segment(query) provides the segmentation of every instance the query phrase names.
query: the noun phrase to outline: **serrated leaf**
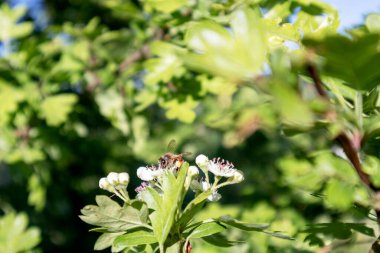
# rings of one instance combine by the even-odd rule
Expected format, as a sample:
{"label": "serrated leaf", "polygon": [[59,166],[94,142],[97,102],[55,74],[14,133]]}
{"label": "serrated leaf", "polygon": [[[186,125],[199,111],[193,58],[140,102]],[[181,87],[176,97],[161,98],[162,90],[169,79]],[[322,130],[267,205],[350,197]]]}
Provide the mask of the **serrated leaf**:
{"label": "serrated leaf", "polygon": [[74,105],[78,99],[76,95],[72,94],[61,94],[57,95],[50,96],[43,100],[40,106],[40,110],[39,111],[42,118],[46,119],[47,124],[51,126],[58,126],[66,121],[68,116],[73,109]]}
{"label": "serrated leaf", "polygon": [[196,116],[194,110],[198,104],[198,102],[194,100],[191,96],[187,96],[185,100],[183,101],[182,101],[175,99],[163,102],[160,103],[160,107],[161,106],[167,110],[165,115],[169,119],[177,119],[183,122],[188,123],[192,123],[194,120]]}
{"label": "serrated leaf", "polygon": [[157,238],[155,236],[152,232],[142,231],[135,231],[137,232],[126,233],[128,234],[118,236],[113,242],[112,247],[112,251],[114,252],[118,252],[128,247],[155,243],[157,242]]}
{"label": "serrated leaf", "polygon": [[116,202],[112,200],[106,196],[97,196],[96,199],[98,206],[92,205],[85,206],[81,211],[82,215],[80,217],[84,222],[107,229],[107,231],[112,232],[119,232],[134,228],[143,227],[147,226],[146,214],[146,210],[142,209],[138,209],[134,207],[129,205],[125,205],[122,207]]}

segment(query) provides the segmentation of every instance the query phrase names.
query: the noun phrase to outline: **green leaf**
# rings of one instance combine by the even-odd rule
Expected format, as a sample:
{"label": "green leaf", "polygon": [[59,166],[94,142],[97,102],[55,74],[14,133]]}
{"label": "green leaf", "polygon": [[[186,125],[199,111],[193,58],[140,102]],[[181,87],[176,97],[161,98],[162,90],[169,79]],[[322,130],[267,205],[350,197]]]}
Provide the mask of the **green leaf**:
{"label": "green leaf", "polygon": [[9,122],[10,114],[15,112],[17,109],[19,103],[24,100],[25,96],[22,90],[15,88],[11,87],[11,86],[4,83],[0,80],[0,102],[1,100],[0,107],[0,126],[2,126]]}
{"label": "green leaf", "polygon": [[232,14],[230,23],[232,32],[216,23],[209,21],[198,22],[191,25],[186,34],[186,41],[189,49],[193,50],[195,53],[189,53],[183,56],[186,64],[190,67],[199,70],[208,72],[215,75],[219,75],[229,80],[236,81],[251,79],[261,72],[263,65],[266,60],[267,46],[267,40],[264,26],[261,21],[259,11],[246,8],[236,9]]}
{"label": "green leaf", "polygon": [[26,214],[22,213],[17,214],[13,213],[10,213],[0,218],[0,252],[14,253],[27,251],[33,248],[38,245],[41,240],[40,234],[40,230],[34,227],[27,228],[28,222],[28,218]]}
{"label": "green leaf", "polygon": [[142,0],[142,1],[145,5],[155,9],[164,13],[170,13],[176,10],[185,5],[188,3],[188,0]]}
{"label": "green leaf", "polygon": [[324,57],[326,61],[324,65],[323,71],[326,75],[340,79],[344,81],[346,85],[360,91],[370,91],[379,84],[380,76],[380,70],[377,66],[380,61],[380,52],[378,49],[378,42],[380,39],[380,35],[376,34],[369,34],[353,39],[345,37],[341,35],[329,36],[322,40],[315,40],[305,39],[303,43],[317,52],[320,55]]}
{"label": "green leaf", "polygon": [[368,30],[372,33],[380,33],[380,14],[376,13],[371,14],[367,15],[365,22],[365,24]]}
{"label": "green leaf", "polygon": [[270,226],[268,225],[270,224],[251,224],[240,221],[233,218],[227,215],[219,218],[216,220],[227,225],[237,228],[241,230],[248,231],[263,231]]}
{"label": "green leaf", "polygon": [[33,30],[33,22],[18,22],[25,14],[27,10],[24,6],[17,6],[11,9],[7,4],[2,4],[0,7],[0,22],[1,26],[0,41],[9,41],[12,39],[17,39],[25,36],[30,34]]}
{"label": "green leaf", "polygon": [[125,233],[126,232],[119,232],[117,233],[105,233],[100,236],[95,243],[94,248],[94,250],[103,250],[109,247],[111,247],[115,239],[119,236]]}
{"label": "green leaf", "polygon": [[324,241],[319,237],[315,234],[310,234],[305,237],[304,242],[308,242],[310,246],[317,246],[321,247],[324,246]]}
{"label": "green leaf", "polygon": [[101,114],[105,117],[111,122],[113,126],[120,130],[124,135],[128,135],[130,130],[129,124],[126,113],[124,107],[124,98],[114,89],[108,89],[110,90],[100,92],[97,94],[95,99],[99,107]]}
{"label": "green leaf", "polygon": [[46,200],[46,187],[38,176],[37,174],[34,174],[29,178],[28,185],[29,194],[28,199],[28,203],[36,208],[37,211],[41,211],[44,208]]}
{"label": "green leaf", "polygon": [[177,253],[181,252],[181,242],[176,242],[165,249],[165,253]]}
{"label": "green leaf", "polygon": [[40,110],[39,111],[42,118],[46,119],[47,124],[51,126],[58,126],[65,122],[68,116],[73,109],[74,105],[78,99],[76,95],[72,94],[62,94],[50,96],[43,100],[40,106]]}
{"label": "green leaf", "polygon": [[208,236],[201,238],[208,243],[218,247],[230,247],[234,246],[238,244],[245,243],[242,241],[229,241],[224,235],[220,234],[216,234]]}
{"label": "green leaf", "polygon": [[183,199],[182,196],[184,189],[184,184],[187,172],[188,167],[188,163],[184,163],[180,169],[177,177],[175,177],[173,173],[169,171],[163,176],[162,189],[163,192],[159,201],[157,199],[156,203],[157,209],[150,215],[150,219],[152,223],[153,230],[158,242],[163,245],[174,223],[175,215],[181,207]]}
{"label": "green leaf", "polygon": [[137,232],[126,233],[128,234],[118,236],[113,242],[112,249],[113,252],[118,252],[128,247],[155,243],[157,242],[157,238],[155,236],[152,232],[142,231],[135,231]]}
{"label": "green leaf", "polygon": [[326,188],[324,192],[326,196],[326,200],[327,204],[335,208],[345,210],[349,208],[350,208],[353,203],[354,199],[354,188],[346,183],[336,179],[331,179],[327,184]]}
{"label": "green leaf", "polygon": [[[375,237],[373,229],[368,227],[364,224],[360,223],[321,223],[317,224],[309,225],[308,228],[300,232],[316,236],[319,234],[321,234],[342,240],[350,238],[352,235],[353,231],[355,231],[368,236]],[[320,244],[320,242],[317,238],[313,237],[306,237],[310,244]]]}
{"label": "green leaf", "polygon": [[92,205],[88,205],[81,209],[81,213],[80,217],[83,221],[92,225],[99,226],[107,229],[108,232],[119,232],[124,231],[135,228],[143,227],[147,227],[146,205],[142,205],[140,210],[132,206],[126,204],[122,207],[116,202],[110,199],[109,197],[101,195],[96,197],[96,201],[99,206]]}
{"label": "green leaf", "polygon": [[161,82],[165,83],[169,81],[174,77],[180,77],[186,71],[182,66],[182,62],[180,58],[176,54],[176,52],[181,52],[181,49],[171,44],[159,41],[157,41],[152,43],[150,47],[152,54],[159,56],[145,61],[144,65],[145,69],[146,67],[147,73],[144,78],[144,82],[148,85],[155,85]]}
{"label": "green leaf", "polygon": [[212,235],[223,231],[227,228],[217,223],[219,222],[207,222],[203,223],[199,224],[201,225],[194,227],[196,228],[192,230],[188,237],[189,238],[194,238],[192,239],[200,238]]}
{"label": "green leaf", "polygon": [[182,215],[179,220],[178,222],[178,226],[180,226],[184,225],[192,219],[195,215],[202,207],[205,202],[210,195],[211,194],[211,190],[206,190],[208,191],[203,192],[194,198],[186,207],[182,213]]}
{"label": "green leaf", "polygon": [[184,101],[180,101],[176,99],[165,101],[160,102],[160,106],[168,110],[166,112],[166,117],[169,119],[177,119],[183,122],[188,123],[192,123],[194,120],[196,116],[195,112],[193,111],[196,107],[198,104],[198,102],[194,100],[191,96],[187,96],[185,100]]}
{"label": "green leaf", "polygon": [[274,97],[274,101],[275,105],[281,116],[284,124],[288,125],[289,127],[293,127],[301,129],[305,129],[309,128],[313,125],[314,121],[314,117],[312,112],[306,103],[302,101],[298,94],[294,90],[282,83],[275,81],[271,87],[271,91]]}

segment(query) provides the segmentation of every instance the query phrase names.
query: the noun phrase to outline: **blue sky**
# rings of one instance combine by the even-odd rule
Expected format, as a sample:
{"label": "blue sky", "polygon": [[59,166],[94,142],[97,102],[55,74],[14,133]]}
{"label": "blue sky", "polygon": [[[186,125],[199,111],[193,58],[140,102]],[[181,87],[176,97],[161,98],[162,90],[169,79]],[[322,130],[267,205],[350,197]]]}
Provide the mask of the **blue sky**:
{"label": "blue sky", "polygon": [[375,12],[380,13],[380,0],[325,0],[323,1],[332,5],[338,9],[340,16],[341,22],[340,29],[348,28],[356,24],[364,23],[363,22],[366,14]]}

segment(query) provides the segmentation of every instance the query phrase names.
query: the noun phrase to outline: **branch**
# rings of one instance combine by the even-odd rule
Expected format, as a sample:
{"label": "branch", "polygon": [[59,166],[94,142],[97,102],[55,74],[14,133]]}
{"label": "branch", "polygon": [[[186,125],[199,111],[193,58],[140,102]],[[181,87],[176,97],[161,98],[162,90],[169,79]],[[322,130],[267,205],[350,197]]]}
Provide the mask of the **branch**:
{"label": "branch", "polygon": [[[359,158],[358,151],[360,149],[360,145],[356,145],[348,136],[345,132],[341,132],[335,139],[343,149],[343,150],[347,157],[350,161],[363,183],[375,191],[380,190],[374,186],[370,180],[369,175],[364,172],[362,165]],[[320,78],[317,70],[315,66],[311,64],[307,64],[307,69],[310,75],[313,80],[315,87],[321,97],[328,99],[328,95],[323,86],[322,82]]]}
{"label": "branch", "polygon": [[121,62],[118,68],[119,73],[121,73],[125,71],[130,65],[142,59],[146,59],[147,58],[150,56],[149,47],[148,45],[144,45],[142,48],[137,51],[136,51],[123,60],[122,64]]}

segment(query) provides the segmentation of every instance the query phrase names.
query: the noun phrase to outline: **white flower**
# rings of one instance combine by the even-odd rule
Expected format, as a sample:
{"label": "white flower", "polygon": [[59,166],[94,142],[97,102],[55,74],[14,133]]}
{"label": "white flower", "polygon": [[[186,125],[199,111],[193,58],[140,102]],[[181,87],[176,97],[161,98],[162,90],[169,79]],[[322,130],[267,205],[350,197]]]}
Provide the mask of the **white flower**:
{"label": "white flower", "polygon": [[230,177],[234,176],[234,173],[238,170],[234,169],[234,165],[228,161],[219,158],[215,158],[211,160],[210,160],[208,164],[208,170],[216,176],[225,177],[229,178]]}
{"label": "white flower", "polygon": [[115,186],[118,185],[119,182],[118,177],[118,173],[112,172],[111,172],[107,175],[107,179],[110,184]]}
{"label": "white flower", "polygon": [[198,166],[204,171],[207,171],[207,166],[208,168],[209,161],[208,157],[202,154],[197,156],[195,161]]}
{"label": "white flower", "polygon": [[217,191],[213,191],[211,195],[207,198],[210,202],[214,202],[218,201],[221,197],[221,196]]}
{"label": "white flower", "polygon": [[139,167],[137,170],[137,175],[141,180],[146,181],[150,181],[154,179],[153,175],[152,170],[151,170],[146,167]]}
{"label": "white flower", "polygon": [[119,173],[118,176],[118,182],[123,185],[128,185],[130,178],[128,173],[124,172],[123,173]]}
{"label": "white flower", "polygon": [[154,168],[150,168],[152,176],[154,177],[152,178],[156,178],[162,176],[162,174],[166,171],[163,169],[159,169],[161,168],[152,167]]}
{"label": "white flower", "polygon": [[193,177],[199,175],[199,171],[197,167],[195,166],[191,166],[188,168],[188,172],[189,176]]}

